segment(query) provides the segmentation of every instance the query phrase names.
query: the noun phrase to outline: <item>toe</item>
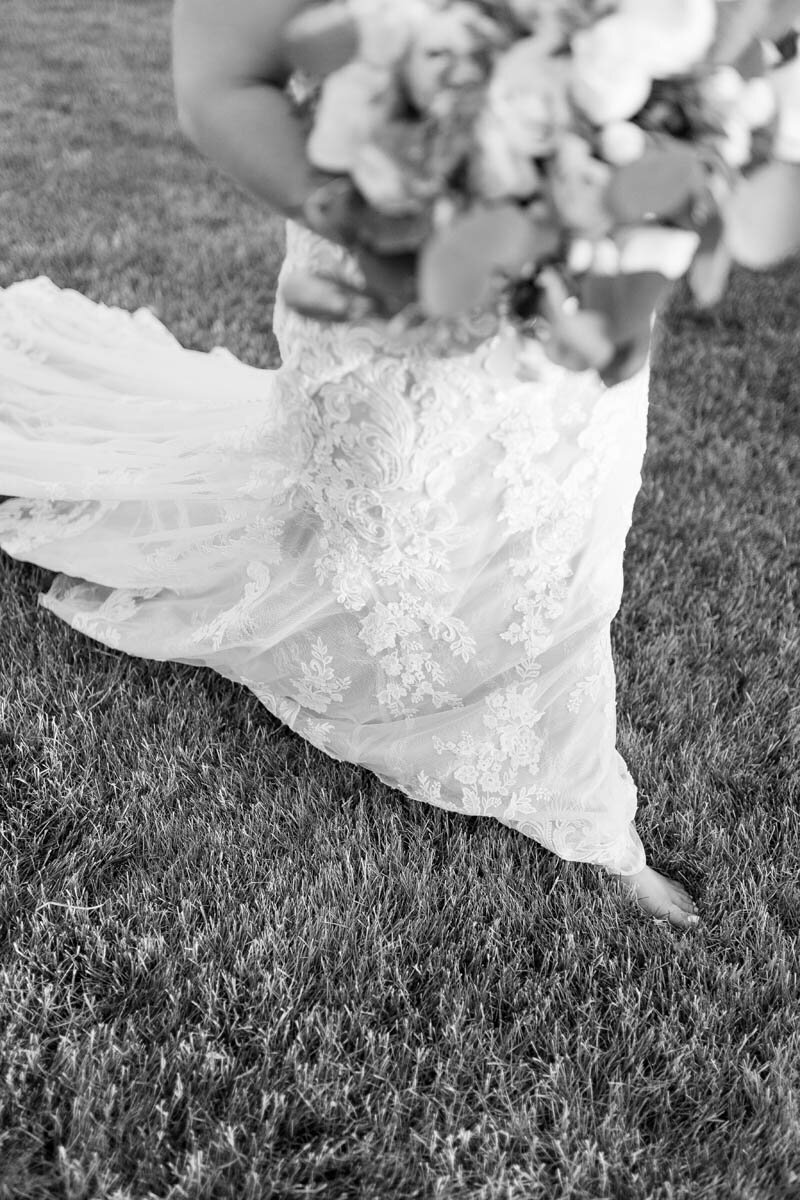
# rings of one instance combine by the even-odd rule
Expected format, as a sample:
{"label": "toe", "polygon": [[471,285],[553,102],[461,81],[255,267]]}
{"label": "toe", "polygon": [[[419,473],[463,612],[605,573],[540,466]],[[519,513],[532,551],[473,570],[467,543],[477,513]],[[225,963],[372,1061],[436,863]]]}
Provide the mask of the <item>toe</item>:
{"label": "toe", "polygon": [[678,904],[673,904],[670,908],[668,915],[670,922],[674,925],[681,928],[692,928],[696,926],[700,919],[694,911],[690,900],[688,905]]}
{"label": "toe", "polygon": [[676,899],[679,907],[692,914],[697,911],[695,903],[690,893],[684,888],[679,886],[676,890]]}

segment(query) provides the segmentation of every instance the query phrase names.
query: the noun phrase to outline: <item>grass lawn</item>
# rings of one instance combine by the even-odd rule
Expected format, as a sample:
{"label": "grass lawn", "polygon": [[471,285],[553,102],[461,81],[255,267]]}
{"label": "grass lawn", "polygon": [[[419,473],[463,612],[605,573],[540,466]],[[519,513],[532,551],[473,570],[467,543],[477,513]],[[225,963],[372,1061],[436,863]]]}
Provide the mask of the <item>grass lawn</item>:
{"label": "grass lawn", "polygon": [[[619,745],[640,788],[639,828],[653,865],[681,879],[697,898],[704,922],[694,934],[656,925],[621,904],[595,867],[565,863],[498,823],[418,805],[312,749],[272,719],[250,693],[205,671],[126,658],[75,633],[35,605],[48,574],[0,557],[0,1200],[312,1197],[375,1200],[599,1200],[785,1200],[800,1193],[800,1042],[798,1004],[800,730],[798,604],[800,565],[800,270],[790,266],[768,278],[741,274],[720,310],[699,317],[681,295],[671,307],[654,375],[649,446],[626,559],[626,595],[613,631],[619,685]],[[257,366],[277,361],[270,322],[282,227],[203,163],[175,127],[169,76],[167,0],[2,0],[0,52],[0,286],[40,273],[108,304],[151,307],[187,346],[224,345]]]}

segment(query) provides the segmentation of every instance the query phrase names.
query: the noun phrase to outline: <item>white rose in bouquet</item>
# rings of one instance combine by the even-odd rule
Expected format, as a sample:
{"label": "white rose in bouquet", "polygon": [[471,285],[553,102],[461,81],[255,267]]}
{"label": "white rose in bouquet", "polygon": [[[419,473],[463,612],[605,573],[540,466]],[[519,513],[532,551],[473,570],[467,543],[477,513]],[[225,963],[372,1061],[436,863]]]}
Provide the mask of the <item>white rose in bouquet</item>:
{"label": "white rose in bouquet", "polygon": [[614,224],[606,203],[607,190],[613,173],[610,166],[593,155],[589,144],[577,134],[567,133],[560,140],[550,165],[549,178],[550,195],[562,225],[572,233],[596,240],[608,233]]}
{"label": "white rose in bouquet", "polygon": [[636,161],[642,157],[647,147],[647,136],[641,127],[630,121],[614,121],[603,127],[600,137],[600,152],[605,161],[614,166],[624,166]]}
{"label": "white rose in bouquet", "polygon": [[506,127],[508,140],[519,153],[534,157],[549,154],[553,149],[560,133],[570,126],[571,116],[568,100],[569,67],[566,59],[549,56],[546,45],[535,36],[516,43],[496,61],[488,91],[488,108]]}
{"label": "white rose in bouquet", "polygon": [[745,82],[741,74],[733,66],[725,64],[715,67],[698,81],[698,90],[701,98],[710,115],[718,119],[725,119],[733,112],[740,102],[745,86]]}
{"label": "white rose in bouquet", "polygon": [[421,112],[427,112],[441,94],[449,88],[482,81],[486,74],[478,58],[479,52],[487,46],[502,45],[506,38],[502,29],[466,0],[457,0],[438,11],[429,12],[426,20],[417,27],[402,70],[405,86],[412,101]]}
{"label": "white rose in bouquet", "polygon": [[613,14],[574,35],[572,42],[572,72],[571,89],[574,100],[594,124],[603,126],[613,122],[626,120],[636,114],[646,103],[652,89],[653,75],[649,68],[648,58],[639,42],[643,40],[638,26],[621,14]]}
{"label": "white rose in bouquet", "polygon": [[405,176],[397,163],[379,146],[369,143],[359,147],[352,170],[352,177],[364,197],[378,212],[394,216],[413,214],[419,210],[419,203],[409,190]]}
{"label": "white rose in bouquet", "polygon": [[777,107],[775,91],[766,78],[756,77],[747,81],[732,65],[720,65],[699,81],[698,90],[703,102],[706,117],[716,124],[720,132],[715,140],[719,150],[727,164],[735,169],[743,168],[750,162],[753,152],[752,131],[763,127],[773,120]]}
{"label": "white rose in bouquet", "polygon": [[569,127],[571,117],[568,99],[569,69],[565,59],[550,57],[539,38],[531,37],[517,43],[497,59],[488,89],[486,105],[476,124],[476,148],[471,168],[473,186],[479,194],[488,199],[512,196],[525,198],[533,193],[539,181],[539,174],[533,159],[552,153],[562,131]]}
{"label": "white rose in bouquet", "polygon": [[306,148],[311,164],[322,170],[334,173],[351,172],[360,150],[391,116],[397,101],[396,83],[391,70],[356,60],[332,74],[324,81],[313,128]]}
{"label": "white rose in bouquet", "polygon": [[734,169],[741,169],[748,164],[752,156],[753,142],[751,128],[747,123],[738,113],[734,113],[725,123],[723,134],[718,143],[719,149],[726,163]]}
{"label": "white rose in bouquet", "polygon": [[661,79],[686,72],[705,58],[713,42],[717,24],[716,0],[619,0],[618,11],[627,24],[632,36],[631,48],[635,47],[635,57],[644,60],[653,77]]}
{"label": "white rose in bouquet", "polygon": [[731,65],[722,65],[713,70],[698,82],[698,89],[708,114],[723,125],[732,119],[740,120],[750,129],[761,128],[773,120],[777,110],[777,101],[775,89],[766,77],[757,77],[747,80]]}
{"label": "white rose in bouquet", "polygon": [[395,66],[405,56],[413,36],[423,28],[432,15],[432,6],[429,0],[405,0],[399,5],[396,0],[350,0],[350,8],[357,25],[359,47],[358,56],[361,60],[377,66]]}
{"label": "white rose in bouquet", "polygon": [[482,197],[489,200],[511,197],[523,198],[532,195],[539,183],[539,173],[530,154],[521,153],[507,136],[507,129],[501,117],[487,108],[479,117],[475,129],[476,146],[470,167],[471,186]]}
{"label": "white rose in bouquet", "polygon": [[775,89],[767,79],[757,77],[746,82],[738,103],[738,110],[742,118],[751,129],[761,128],[769,124],[775,117],[778,109],[777,95]]}
{"label": "white rose in bouquet", "polygon": [[772,71],[771,78],[777,95],[778,109],[778,121],[773,151],[776,158],[788,163],[800,163],[800,57],[796,57],[783,66]]}

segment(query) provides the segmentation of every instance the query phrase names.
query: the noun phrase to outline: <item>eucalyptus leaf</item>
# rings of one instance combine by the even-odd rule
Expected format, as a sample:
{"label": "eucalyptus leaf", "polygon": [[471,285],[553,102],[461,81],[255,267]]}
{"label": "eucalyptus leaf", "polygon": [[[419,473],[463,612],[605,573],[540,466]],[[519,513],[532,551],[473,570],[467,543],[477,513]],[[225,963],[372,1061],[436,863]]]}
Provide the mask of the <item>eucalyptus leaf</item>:
{"label": "eucalyptus leaf", "polygon": [[508,280],[517,277],[537,256],[537,227],[513,204],[475,210],[454,220],[450,225],[436,233],[421,252],[418,277],[420,303],[430,317],[453,317],[487,305],[496,297]]}
{"label": "eucalyptus leaf", "polygon": [[769,6],[769,14],[759,30],[760,36],[770,39],[779,39],[793,28],[800,19],[800,0],[771,0]]}
{"label": "eucalyptus leaf", "polygon": [[649,147],[640,159],[615,170],[606,192],[606,205],[619,224],[637,223],[649,217],[668,218],[680,212],[705,185],[705,168],[700,153],[690,146],[675,141],[671,144]]}
{"label": "eucalyptus leaf", "polygon": [[776,160],[760,168],[738,185],[723,208],[726,244],[734,261],[751,269],[770,269],[800,251],[800,165]]}
{"label": "eucalyptus leaf", "polygon": [[791,29],[800,16],[800,0],[727,0],[727,3],[717,3],[717,32],[711,54],[712,61],[725,64],[735,64],[745,53],[754,40],[779,38]]}
{"label": "eucalyptus leaf", "polygon": [[608,276],[587,274],[580,278],[578,294],[581,308],[602,313],[607,320],[609,335],[616,346],[626,344],[636,337],[645,326],[649,328],[653,312],[671,285],[669,280],[658,272],[649,271]]}
{"label": "eucalyptus leaf", "polygon": [[640,328],[631,340],[618,348],[616,353],[609,365],[600,370],[599,374],[606,386],[611,387],[632,377],[643,367],[650,353],[651,343],[651,330],[649,324]]}
{"label": "eucalyptus leaf", "polygon": [[701,307],[708,308],[719,302],[723,295],[731,272],[732,262],[730,251],[725,241],[725,231],[723,221],[718,215],[707,222],[701,232],[701,241],[688,275],[688,281],[696,301]]}
{"label": "eucalyptus leaf", "polygon": [[763,41],[759,39],[753,39],[743,52],[738,56],[733,65],[743,79],[748,80],[763,76],[767,68],[766,58]]}
{"label": "eucalyptus leaf", "polygon": [[732,64],[743,55],[752,42],[758,39],[761,30],[768,20],[773,6],[772,0],[727,0],[727,3],[717,3],[717,29],[711,56],[713,62],[724,64]]}

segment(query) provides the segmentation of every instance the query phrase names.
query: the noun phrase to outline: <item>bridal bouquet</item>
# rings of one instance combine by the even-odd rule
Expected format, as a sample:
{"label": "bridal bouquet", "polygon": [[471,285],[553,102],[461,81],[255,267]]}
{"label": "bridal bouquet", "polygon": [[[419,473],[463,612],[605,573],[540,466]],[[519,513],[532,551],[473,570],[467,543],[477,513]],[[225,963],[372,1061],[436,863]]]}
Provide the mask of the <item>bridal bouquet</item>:
{"label": "bridal bouquet", "polygon": [[[338,0],[303,11],[286,29],[286,52],[294,68],[318,85],[309,125],[308,158],[326,180],[308,203],[308,224],[364,251],[366,285],[382,313],[408,325],[492,308],[544,343],[548,356],[574,369],[596,368],[609,383],[633,373],[647,355],[653,310],[672,281],[686,276],[700,304],[711,305],[723,295],[732,263],[767,268],[800,249],[800,62],[794,25],[800,22],[800,0]],[[313,281],[296,282],[290,302],[311,313],[317,307]]]}

